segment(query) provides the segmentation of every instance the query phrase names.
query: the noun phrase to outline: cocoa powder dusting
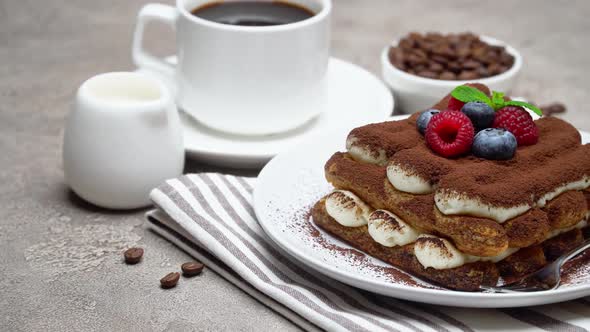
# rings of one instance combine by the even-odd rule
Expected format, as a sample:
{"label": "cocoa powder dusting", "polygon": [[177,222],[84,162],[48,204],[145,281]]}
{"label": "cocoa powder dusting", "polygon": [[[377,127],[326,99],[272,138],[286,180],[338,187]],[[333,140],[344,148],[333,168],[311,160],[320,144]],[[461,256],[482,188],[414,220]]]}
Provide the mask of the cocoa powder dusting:
{"label": "cocoa powder dusting", "polygon": [[[373,157],[379,156],[379,151],[385,151],[385,154],[388,159],[399,151],[415,147],[421,138],[421,134],[416,129],[415,119],[418,117],[414,115],[405,121],[400,121],[377,123],[353,129],[347,138],[353,139],[355,145],[360,146],[370,151]],[[383,141],[390,142],[384,146]]]}
{"label": "cocoa powder dusting", "polygon": [[[530,204],[545,194],[566,183],[580,180],[585,175],[590,175],[590,145],[582,145],[579,132],[570,124],[562,120],[551,117],[542,118],[536,121],[540,135],[539,141],[536,145],[519,147],[514,158],[504,161],[485,160],[470,155],[455,159],[448,159],[437,155],[428,148],[424,139],[415,127],[416,114],[409,119],[370,125],[357,128],[352,132],[357,139],[356,144],[368,146],[386,151],[390,162],[397,165],[412,175],[416,175],[436,186],[439,190],[460,193],[472,198],[477,198],[491,206],[512,206],[522,204]],[[444,110],[448,103],[449,95],[432,107]],[[472,85],[488,94],[490,89],[480,85]]]}

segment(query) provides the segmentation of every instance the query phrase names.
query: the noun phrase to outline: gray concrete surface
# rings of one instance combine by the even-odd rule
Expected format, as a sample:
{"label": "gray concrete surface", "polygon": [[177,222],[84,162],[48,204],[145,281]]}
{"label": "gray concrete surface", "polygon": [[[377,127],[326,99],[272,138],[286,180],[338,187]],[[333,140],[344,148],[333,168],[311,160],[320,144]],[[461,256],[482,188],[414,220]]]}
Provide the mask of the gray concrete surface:
{"label": "gray concrete surface", "polygon": [[[115,213],[91,207],[72,195],[64,184],[61,163],[61,143],[64,117],[68,112],[76,87],[85,79],[100,72],[132,69],[129,51],[135,14],[144,2],[139,0],[69,1],[0,0],[0,331],[105,331],[274,330],[291,331],[299,328],[243,293],[210,271],[198,278],[184,280],[175,290],[163,291],[158,286],[158,279],[190,258],[168,243],[142,228],[142,211]],[[521,51],[526,63],[520,83],[515,93],[539,102],[562,100],[571,108],[564,117],[580,128],[590,131],[590,120],[586,108],[589,88],[590,1],[447,1],[335,0],[333,54],[361,65],[378,74],[378,52],[389,40],[410,30],[473,31],[506,40]],[[147,46],[162,55],[172,52],[173,39],[166,28],[157,25],[148,31],[153,36]],[[129,267],[122,264],[120,252],[131,244],[147,248],[143,264]],[[186,171],[212,170],[226,171],[191,161]]]}

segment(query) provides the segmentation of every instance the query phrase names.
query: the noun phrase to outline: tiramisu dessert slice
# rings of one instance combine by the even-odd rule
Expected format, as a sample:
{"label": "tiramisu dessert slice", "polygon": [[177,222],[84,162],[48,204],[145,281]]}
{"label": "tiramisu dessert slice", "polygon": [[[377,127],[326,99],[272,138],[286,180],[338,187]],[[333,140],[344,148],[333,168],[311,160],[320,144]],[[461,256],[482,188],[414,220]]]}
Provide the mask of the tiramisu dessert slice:
{"label": "tiramisu dessert slice", "polygon": [[495,285],[500,277],[510,279],[532,272],[579,243],[589,234],[588,225],[590,193],[590,145],[583,145],[578,131],[568,122],[545,116],[534,122],[527,109],[541,113],[534,105],[511,100],[483,85],[471,84],[458,87],[429,110],[415,114],[405,120],[372,124],[352,130],[346,140],[347,152],[336,152],[327,162],[325,168],[326,178],[336,189],[318,202],[312,212],[314,223],[328,232],[369,254],[419,277],[448,288],[463,290],[476,290],[481,285]]}

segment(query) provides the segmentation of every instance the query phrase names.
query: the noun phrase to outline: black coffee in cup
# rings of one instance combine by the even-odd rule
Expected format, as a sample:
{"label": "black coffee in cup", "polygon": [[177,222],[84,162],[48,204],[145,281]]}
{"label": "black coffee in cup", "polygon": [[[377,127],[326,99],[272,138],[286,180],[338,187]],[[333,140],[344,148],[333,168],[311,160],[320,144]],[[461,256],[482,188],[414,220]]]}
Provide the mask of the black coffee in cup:
{"label": "black coffee in cup", "polygon": [[272,26],[293,23],[307,19],[315,15],[312,11],[300,5],[282,1],[222,1],[218,2],[213,2],[197,7],[190,12],[200,18],[223,24],[245,26]]}

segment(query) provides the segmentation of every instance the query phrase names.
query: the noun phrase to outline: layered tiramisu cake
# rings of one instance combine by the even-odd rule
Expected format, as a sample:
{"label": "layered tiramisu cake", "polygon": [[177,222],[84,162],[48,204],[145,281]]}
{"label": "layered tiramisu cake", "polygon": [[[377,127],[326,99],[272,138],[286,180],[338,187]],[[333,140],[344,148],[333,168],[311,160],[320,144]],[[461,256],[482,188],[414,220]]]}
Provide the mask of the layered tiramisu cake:
{"label": "layered tiramisu cake", "polygon": [[372,124],[352,130],[346,140],[347,152],[336,152],[325,165],[326,179],[336,188],[313,207],[313,221],[319,227],[365,252],[416,276],[448,288],[463,290],[476,290],[482,285],[496,285],[499,278],[510,279],[532,272],[583,241],[584,234],[589,235],[588,226],[590,191],[590,145],[583,145],[578,131],[567,122],[551,117],[542,117],[534,122],[527,109],[539,112],[533,105],[510,100],[484,86],[476,84],[457,88],[429,110],[415,114],[406,120]]}

